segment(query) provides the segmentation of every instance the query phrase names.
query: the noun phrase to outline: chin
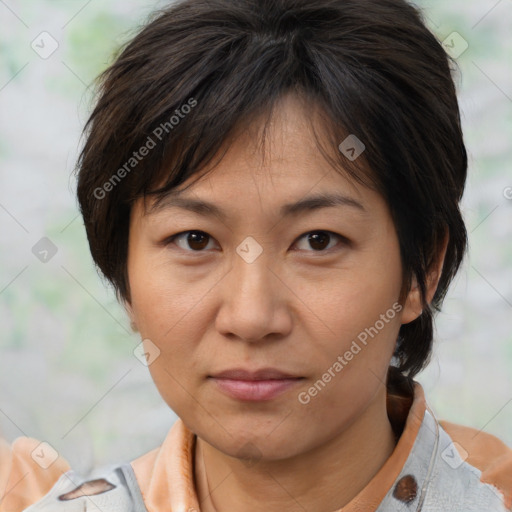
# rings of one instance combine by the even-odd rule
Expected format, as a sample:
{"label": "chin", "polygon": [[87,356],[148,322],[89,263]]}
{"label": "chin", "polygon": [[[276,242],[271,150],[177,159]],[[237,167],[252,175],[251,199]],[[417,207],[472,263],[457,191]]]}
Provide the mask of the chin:
{"label": "chin", "polygon": [[275,428],[275,426],[264,432],[252,431],[237,431],[227,428],[231,435],[220,439],[212,436],[211,430],[208,436],[200,437],[213,446],[218,450],[232,457],[246,461],[247,465],[255,463],[262,460],[271,461],[281,460],[296,456],[302,451],[301,446],[297,442],[297,436],[283,431],[269,435]]}

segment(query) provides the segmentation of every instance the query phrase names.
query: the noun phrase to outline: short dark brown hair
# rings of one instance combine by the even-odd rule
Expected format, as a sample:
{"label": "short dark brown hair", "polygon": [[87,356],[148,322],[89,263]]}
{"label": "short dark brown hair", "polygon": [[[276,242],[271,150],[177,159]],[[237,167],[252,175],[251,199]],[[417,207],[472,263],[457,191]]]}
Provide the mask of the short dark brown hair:
{"label": "short dark brown hair", "polygon": [[[275,104],[286,92],[295,92],[324,113],[324,127],[331,138],[330,150],[322,150],[327,160],[340,171],[379,191],[388,203],[399,238],[403,272],[403,291],[407,292],[415,275],[423,298],[424,311],[417,320],[401,326],[395,356],[399,372],[410,379],[429,363],[433,339],[433,313],[438,310],[463,258],[467,244],[467,234],[459,207],[466,179],[467,159],[450,59],[435,36],[427,29],[419,9],[402,0],[183,0],[154,13],[137,35],[122,48],[111,66],[100,75],[97,102],[84,130],[86,140],[78,161],[78,198],[93,258],[101,273],[112,283],[119,299],[131,301],[126,268],[130,210],[136,198],[151,196],[158,199],[204,168],[236,130],[266,112],[270,115]],[[426,277],[440,251],[445,234],[450,235],[443,270],[431,306],[426,301]],[[336,148],[348,134],[354,134],[367,146],[361,158],[353,161]]]}

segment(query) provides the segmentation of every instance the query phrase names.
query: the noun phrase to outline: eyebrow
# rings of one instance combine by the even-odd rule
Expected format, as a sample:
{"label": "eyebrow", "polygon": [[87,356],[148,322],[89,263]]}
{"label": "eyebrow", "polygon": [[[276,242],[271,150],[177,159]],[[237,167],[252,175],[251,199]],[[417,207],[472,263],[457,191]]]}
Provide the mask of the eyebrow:
{"label": "eyebrow", "polygon": [[[350,207],[363,213],[367,213],[362,203],[353,198],[339,193],[322,193],[303,198],[296,202],[283,205],[280,210],[280,217],[298,216],[300,214],[324,208],[337,207],[339,206]],[[188,210],[203,216],[215,216],[223,221],[227,221],[228,215],[223,209],[208,201],[185,197],[180,196],[180,191],[174,191],[167,194],[155,202],[149,209],[148,215],[155,214],[163,210],[178,208]]]}

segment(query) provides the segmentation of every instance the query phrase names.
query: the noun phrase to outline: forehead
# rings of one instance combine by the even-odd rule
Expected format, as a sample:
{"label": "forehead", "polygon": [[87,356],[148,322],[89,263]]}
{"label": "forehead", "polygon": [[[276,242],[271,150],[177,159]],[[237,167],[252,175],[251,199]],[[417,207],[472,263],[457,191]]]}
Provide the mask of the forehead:
{"label": "forehead", "polygon": [[[173,203],[178,206],[192,203],[189,199],[193,196],[212,201],[234,204],[241,200],[247,203],[257,201],[271,208],[281,207],[281,215],[294,211],[293,201],[313,199],[318,205],[321,201],[354,206],[363,211],[363,196],[372,191],[353,180],[343,168],[344,157],[340,155],[338,147],[327,137],[322,136],[322,124],[315,120],[313,109],[308,110],[300,99],[292,94],[282,97],[276,106],[268,123],[263,116],[240,128],[233,134],[213,159],[214,165],[192,176],[165,196],[149,199],[145,206],[145,214],[152,214]],[[318,144],[332,156],[332,160],[327,159]],[[333,161],[341,163],[333,167]]]}

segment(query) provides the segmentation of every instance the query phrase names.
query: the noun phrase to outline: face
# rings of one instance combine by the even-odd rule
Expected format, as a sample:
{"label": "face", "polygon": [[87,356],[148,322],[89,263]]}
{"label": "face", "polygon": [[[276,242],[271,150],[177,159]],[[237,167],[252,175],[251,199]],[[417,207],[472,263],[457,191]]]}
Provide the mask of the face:
{"label": "face", "polygon": [[[402,270],[397,235],[385,200],[376,192],[353,183],[327,164],[318,149],[303,108],[294,97],[284,97],[273,120],[269,148],[263,161],[261,150],[254,147],[257,125],[240,133],[218,166],[178,197],[170,198],[152,213],[139,201],[132,210],[127,268],[132,299],[128,309],[150,353],[159,356],[148,366],[161,396],[192,431],[225,454],[237,456],[249,447],[269,460],[290,457],[308,451],[340,433],[365,410],[383,385],[400,326],[420,314],[412,300],[399,306]],[[228,369],[257,370],[270,367],[294,378],[255,383],[212,377]],[[340,197],[328,203],[303,201],[318,195]],[[198,206],[197,201],[210,203],[212,207]]]}

